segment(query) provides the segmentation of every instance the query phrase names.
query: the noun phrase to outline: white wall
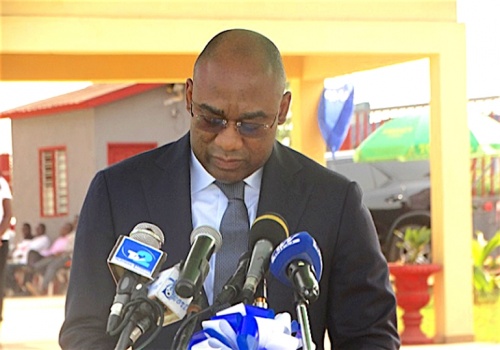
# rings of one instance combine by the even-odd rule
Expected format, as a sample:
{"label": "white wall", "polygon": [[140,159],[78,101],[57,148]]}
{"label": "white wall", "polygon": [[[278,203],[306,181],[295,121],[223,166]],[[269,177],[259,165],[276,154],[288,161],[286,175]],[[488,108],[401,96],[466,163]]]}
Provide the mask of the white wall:
{"label": "white wall", "polygon": [[[63,222],[72,221],[74,215],[79,212],[89,183],[95,171],[94,153],[95,147],[94,136],[92,132],[94,123],[93,110],[83,110],[48,116],[13,120],[12,124],[13,144],[13,198],[14,213],[18,223],[29,222],[33,228],[40,222],[44,222],[51,237],[56,237]],[[69,214],[63,217],[45,218],[40,218],[40,194],[39,161],[38,150],[42,147],[53,147],[56,146],[65,146],[67,151],[69,190]],[[22,225],[18,225],[18,232]]]}
{"label": "white wall", "polygon": [[189,130],[190,116],[185,107],[183,93],[179,95],[182,99],[174,100],[174,94],[167,94],[166,87],[162,87],[106,105],[97,107],[95,113],[96,121],[95,125],[96,145],[96,168],[101,169],[107,167],[107,143],[143,142],[156,142],[159,146],[177,139]]}

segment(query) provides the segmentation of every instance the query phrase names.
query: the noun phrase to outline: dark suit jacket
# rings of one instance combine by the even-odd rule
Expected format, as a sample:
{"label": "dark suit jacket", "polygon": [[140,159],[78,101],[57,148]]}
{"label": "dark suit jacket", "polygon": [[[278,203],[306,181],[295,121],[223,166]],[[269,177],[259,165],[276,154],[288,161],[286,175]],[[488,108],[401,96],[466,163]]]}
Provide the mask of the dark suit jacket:
{"label": "dark suit jacket", "polygon": [[[361,192],[357,185],[294,151],[276,142],[271,157],[264,167],[258,211],[258,215],[268,212],[280,213],[286,220],[291,234],[301,231],[308,231],[317,242],[322,252],[324,267],[320,285],[320,298],[308,307],[312,338],[319,349],[323,349],[323,340],[326,329],[335,349],[399,349],[399,339],[396,326],[396,303],[388,278],[388,268],[380,249],[375,229],[370,214],[361,202]],[[192,230],[190,194],[190,147],[188,134],[178,141],[131,158],[97,173],[91,184],[80,215],[66,305],[66,317],[60,335],[60,343],[63,349],[112,349],[117,341],[105,334],[106,324],[115,291],[115,284],[107,267],[106,260],[119,235],[127,235],[138,222],[150,222],[160,227],[165,235],[164,251],[168,254],[166,268],[186,258],[190,245],[189,237]],[[268,305],[277,312],[289,311],[296,320],[293,291],[270,276],[268,282]],[[164,328],[148,349],[168,349],[180,322]]]}

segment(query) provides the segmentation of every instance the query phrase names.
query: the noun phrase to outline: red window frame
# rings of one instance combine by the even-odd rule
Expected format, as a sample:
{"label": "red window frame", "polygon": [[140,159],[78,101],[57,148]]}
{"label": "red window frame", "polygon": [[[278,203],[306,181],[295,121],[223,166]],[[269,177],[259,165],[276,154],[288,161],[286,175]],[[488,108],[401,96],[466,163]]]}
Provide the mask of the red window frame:
{"label": "red window frame", "polygon": [[[69,209],[69,201],[67,167],[67,151],[65,146],[56,146],[54,147],[45,147],[39,149],[39,173],[40,213],[41,217],[56,217],[68,215]],[[49,196],[52,198],[47,198]]]}

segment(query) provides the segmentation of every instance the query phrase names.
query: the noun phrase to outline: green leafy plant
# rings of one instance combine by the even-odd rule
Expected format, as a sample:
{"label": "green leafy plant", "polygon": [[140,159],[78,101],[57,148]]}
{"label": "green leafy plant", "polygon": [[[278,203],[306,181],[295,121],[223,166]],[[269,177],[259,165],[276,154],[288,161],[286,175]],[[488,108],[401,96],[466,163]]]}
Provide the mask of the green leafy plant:
{"label": "green leafy plant", "polygon": [[404,233],[399,230],[395,230],[394,234],[402,240],[396,244],[400,248],[401,262],[405,264],[425,264],[430,262],[429,253],[430,255],[430,249],[431,231],[429,227],[421,226],[409,226],[405,228]]}
{"label": "green leafy plant", "polygon": [[472,241],[473,273],[474,297],[475,303],[492,302],[497,300],[500,294],[500,267],[496,261],[491,256],[492,252],[497,248],[500,247],[500,231],[495,234],[490,240],[486,240],[483,233],[479,231],[475,233],[476,238]]}

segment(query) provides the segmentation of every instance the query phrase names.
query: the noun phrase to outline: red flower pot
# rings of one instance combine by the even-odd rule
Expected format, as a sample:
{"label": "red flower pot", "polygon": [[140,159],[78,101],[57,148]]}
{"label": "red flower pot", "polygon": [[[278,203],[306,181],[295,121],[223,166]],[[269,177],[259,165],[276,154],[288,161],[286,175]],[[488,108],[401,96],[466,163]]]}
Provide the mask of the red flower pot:
{"label": "red flower pot", "polygon": [[401,335],[402,344],[425,344],[434,343],[433,339],[426,336],[421,330],[422,316],[419,310],[427,305],[430,299],[429,287],[427,281],[430,275],[441,270],[441,265],[435,264],[409,265],[405,265],[394,263],[389,263],[389,268],[390,272],[394,277],[397,303],[404,311],[402,318],[404,326],[404,330]]}

